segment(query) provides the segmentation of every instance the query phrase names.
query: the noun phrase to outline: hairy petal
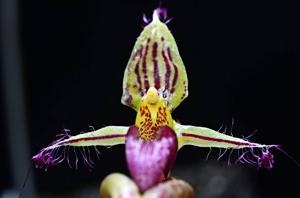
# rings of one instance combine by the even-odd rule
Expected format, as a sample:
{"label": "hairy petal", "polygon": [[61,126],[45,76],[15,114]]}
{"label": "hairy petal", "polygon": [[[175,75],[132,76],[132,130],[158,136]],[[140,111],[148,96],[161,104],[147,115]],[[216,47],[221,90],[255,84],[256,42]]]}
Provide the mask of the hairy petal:
{"label": "hairy petal", "polygon": [[229,149],[243,149],[242,153],[236,161],[237,162],[249,164],[258,168],[273,169],[274,157],[270,150],[271,148],[275,148],[279,149],[279,145],[267,145],[256,143],[250,142],[250,141],[224,134],[208,128],[184,125],[181,125],[175,122],[174,123],[174,129],[177,135],[178,140],[179,144],[179,150],[182,146],[189,145],[201,147],[211,147]]}
{"label": "hairy petal", "polygon": [[159,183],[166,179],[175,161],[177,153],[177,141],[176,136],[173,130],[166,126],[160,128],[158,132],[158,139],[151,141],[144,141],[138,138],[138,134],[139,132],[137,126],[131,126],[128,133],[125,145],[127,164],[128,164],[128,168],[133,179],[137,184],[142,192]]}
{"label": "hairy petal", "polygon": [[188,125],[182,125],[175,122],[174,123],[174,129],[178,137],[179,147],[180,148],[183,146],[187,145],[191,145],[201,147],[206,147],[229,148],[234,148],[236,149],[250,147],[266,147],[266,145],[263,145],[255,143],[250,142],[246,140],[245,140],[221,133],[217,131],[207,128],[203,127],[199,127]]}
{"label": "hairy petal", "polygon": [[[112,146],[125,143],[125,137],[127,133],[129,127],[121,126],[108,126],[94,131],[80,134],[75,136],[71,136],[70,133],[66,132],[63,134],[57,135],[61,137],[50,144],[50,145],[42,149],[39,153],[32,157],[34,164],[39,168],[43,168],[47,169],[47,167],[56,165],[62,162],[68,158],[67,147],[78,147],[101,146]],[[89,156],[87,158],[83,158],[88,165],[89,163]],[[83,157],[86,157],[85,151],[83,153]],[[75,160],[78,160],[77,156]]]}
{"label": "hairy petal", "polygon": [[57,144],[65,146],[76,146],[80,147],[85,146],[112,146],[125,143],[125,136],[127,132],[129,127],[125,126],[109,126],[90,132],[84,133],[74,136],[72,136],[58,143]]}
{"label": "hairy petal", "polygon": [[123,104],[131,107],[136,110],[138,110],[141,98],[146,94],[147,90],[151,87],[155,87],[161,96],[166,100],[169,111],[173,111],[188,95],[188,81],[186,71],[178,50],[175,40],[165,23],[161,22],[159,18],[160,15],[164,15],[165,11],[162,9],[156,9],[154,12],[152,22],[146,26],[138,38],[134,46],[132,53],[125,70],[123,81],[123,94],[121,100]]}

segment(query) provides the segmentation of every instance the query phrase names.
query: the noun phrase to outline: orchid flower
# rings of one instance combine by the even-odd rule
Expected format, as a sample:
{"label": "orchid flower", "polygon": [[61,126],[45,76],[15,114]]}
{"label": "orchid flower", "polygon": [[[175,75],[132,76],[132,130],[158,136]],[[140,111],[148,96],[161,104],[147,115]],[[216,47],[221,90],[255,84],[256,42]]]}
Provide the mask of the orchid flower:
{"label": "orchid flower", "polygon": [[[278,145],[266,145],[252,142],[246,139],[239,138],[219,132],[215,130],[203,127],[180,124],[174,121],[171,114],[188,95],[188,80],[186,71],[175,41],[166,24],[166,10],[159,8],[154,11],[152,20],[146,20],[148,24],[144,28],[136,42],[124,73],[123,84],[123,94],[121,100],[122,103],[134,109],[137,113],[134,126],[108,126],[91,132],[83,133],[73,136],[66,130],[59,138],[36,154],[32,159],[36,167],[48,169],[46,168],[53,166],[65,161],[70,165],[68,154],[70,147],[79,148],[84,160],[84,164],[89,167],[93,167],[93,162],[90,158],[90,150],[87,148],[96,148],[96,152],[98,153],[96,146],[105,146],[109,147],[130,142],[127,146],[126,155],[128,160],[129,168],[135,169],[131,163],[143,163],[134,158],[134,154],[130,154],[131,147],[156,148],[154,142],[161,141],[165,142],[156,147],[169,146],[173,148],[169,151],[176,154],[178,150],[187,145],[202,147],[229,149],[241,149],[242,153],[237,161],[259,167],[263,167],[269,169],[273,167],[273,156],[268,149],[274,147],[278,148]],[[155,170],[151,173],[151,166],[149,166],[149,174],[155,174],[159,175],[153,180],[161,181],[161,178],[166,178],[174,162],[170,156],[171,161],[167,159],[168,163],[162,165],[162,172],[156,174]],[[138,172],[131,171],[132,177],[136,180],[141,179]],[[176,144],[176,151],[168,142],[168,137],[170,137],[173,143]],[[142,191],[153,184],[142,184]],[[174,132],[164,134],[165,127]],[[78,159],[76,154],[75,168],[77,167]],[[160,151],[156,155],[163,155]],[[152,156],[154,161],[156,156]]]}

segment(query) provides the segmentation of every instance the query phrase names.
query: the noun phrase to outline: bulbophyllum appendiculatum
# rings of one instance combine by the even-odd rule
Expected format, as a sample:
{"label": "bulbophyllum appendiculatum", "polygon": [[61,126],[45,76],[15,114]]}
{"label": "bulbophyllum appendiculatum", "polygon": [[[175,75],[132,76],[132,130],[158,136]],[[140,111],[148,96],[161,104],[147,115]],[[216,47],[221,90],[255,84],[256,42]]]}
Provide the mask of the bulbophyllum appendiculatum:
{"label": "bulbophyllum appendiculatum", "polygon": [[[36,167],[46,169],[67,160],[70,167],[73,167],[69,157],[70,148],[78,148],[83,157],[84,164],[89,167],[93,167],[94,164],[90,157],[90,152],[89,148],[95,149],[98,155],[98,149],[94,146],[112,146],[120,144],[125,144],[126,141],[143,141],[145,145],[150,145],[156,141],[163,141],[159,135],[165,126],[173,130],[176,137],[177,151],[184,146],[189,145],[200,147],[217,148],[225,149],[223,151],[240,149],[243,153],[237,158],[236,162],[246,163],[260,168],[261,167],[269,169],[273,167],[273,156],[269,150],[274,147],[280,149],[277,145],[266,145],[252,142],[246,139],[234,137],[209,128],[186,125],[181,125],[173,120],[171,113],[188,95],[188,80],[185,67],[179,53],[176,42],[166,24],[161,20],[166,14],[166,10],[159,8],[154,11],[152,19],[144,28],[141,34],[137,39],[128,63],[124,73],[122,103],[137,111],[135,122],[135,137],[127,136],[127,132],[131,130],[128,126],[108,126],[91,132],[83,133],[73,136],[66,130],[61,134],[59,138],[36,154],[32,159]],[[132,160],[137,160],[128,153],[126,154],[130,166]],[[77,168],[78,159],[75,153],[76,158],[74,167]],[[132,174],[133,178],[137,179],[138,175]]]}

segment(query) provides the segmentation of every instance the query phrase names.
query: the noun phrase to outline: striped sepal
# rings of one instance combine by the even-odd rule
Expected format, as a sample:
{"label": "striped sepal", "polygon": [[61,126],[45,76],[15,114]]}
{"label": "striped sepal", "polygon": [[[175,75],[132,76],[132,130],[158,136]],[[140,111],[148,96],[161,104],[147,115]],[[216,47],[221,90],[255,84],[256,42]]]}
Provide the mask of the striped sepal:
{"label": "striped sepal", "polygon": [[124,74],[123,85],[122,103],[133,108],[133,109],[137,110],[139,106],[141,98],[146,94],[147,90],[151,87],[155,87],[160,95],[167,101],[167,105],[170,111],[173,111],[188,95],[188,81],[184,65],[179,54],[175,40],[165,24],[159,20],[157,9],[153,15],[153,19],[151,23],[145,27],[141,34],[138,38],[136,42]]}

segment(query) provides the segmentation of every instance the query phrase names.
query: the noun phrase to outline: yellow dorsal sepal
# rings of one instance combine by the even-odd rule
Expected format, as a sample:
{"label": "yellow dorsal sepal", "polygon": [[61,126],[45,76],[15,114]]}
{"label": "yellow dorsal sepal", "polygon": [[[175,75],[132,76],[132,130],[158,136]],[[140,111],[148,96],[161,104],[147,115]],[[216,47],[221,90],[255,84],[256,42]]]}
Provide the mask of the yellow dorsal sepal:
{"label": "yellow dorsal sepal", "polygon": [[136,42],[124,73],[123,84],[123,88],[122,103],[138,111],[142,98],[146,95],[148,90],[152,87],[156,88],[160,96],[163,97],[167,104],[168,109],[171,113],[188,95],[188,81],[185,67],[179,53],[176,42],[166,24],[159,19],[160,8],[154,11],[152,22],[147,25],[143,30]]}

